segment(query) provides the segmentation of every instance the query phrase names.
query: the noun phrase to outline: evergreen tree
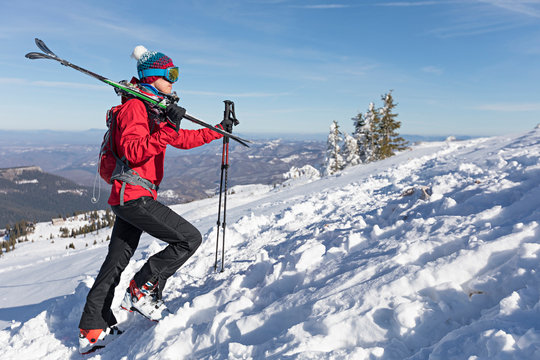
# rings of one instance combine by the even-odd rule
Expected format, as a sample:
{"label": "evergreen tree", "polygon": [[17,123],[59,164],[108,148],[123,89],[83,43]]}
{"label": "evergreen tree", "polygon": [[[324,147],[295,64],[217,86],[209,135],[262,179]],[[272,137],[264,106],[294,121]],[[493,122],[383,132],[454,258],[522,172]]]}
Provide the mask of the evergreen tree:
{"label": "evergreen tree", "polygon": [[395,151],[401,151],[407,149],[407,143],[397,132],[402,123],[396,120],[398,114],[393,112],[397,104],[394,103],[391,91],[381,96],[384,103],[383,107],[379,110],[380,114],[380,120],[377,126],[377,131],[379,135],[377,157],[377,159],[384,159],[395,155]]}
{"label": "evergreen tree", "polygon": [[69,229],[65,227],[62,227],[59,229],[61,233],[60,236],[64,238],[65,238],[69,237],[70,233],[69,234]]}
{"label": "evergreen tree", "polygon": [[346,133],[344,135],[344,145],[343,154],[345,166],[352,166],[360,164],[361,160],[359,154],[358,142],[354,137]]}
{"label": "evergreen tree", "polygon": [[339,129],[338,123],[334,120],[330,126],[330,130],[327,141],[326,162],[325,160],[326,165],[325,172],[327,175],[331,175],[343,169],[344,165],[343,159],[341,153],[341,148],[340,144],[342,141],[342,135]]}
{"label": "evergreen tree", "polygon": [[366,160],[366,155],[365,150],[369,141],[369,130],[366,126],[365,118],[363,113],[359,113],[354,117],[352,118],[354,126],[353,136],[357,143],[357,153],[359,157],[359,162],[363,164]]}
{"label": "evergreen tree", "polygon": [[[378,160],[379,146],[379,135],[377,131],[379,126],[380,118],[373,102],[369,104],[368,110],[363,117],[364,126],[360,129],[363,136],[359,145],[359,154],[362,162],[366,163]],[[359,134],[357,138],[360,138]]]}

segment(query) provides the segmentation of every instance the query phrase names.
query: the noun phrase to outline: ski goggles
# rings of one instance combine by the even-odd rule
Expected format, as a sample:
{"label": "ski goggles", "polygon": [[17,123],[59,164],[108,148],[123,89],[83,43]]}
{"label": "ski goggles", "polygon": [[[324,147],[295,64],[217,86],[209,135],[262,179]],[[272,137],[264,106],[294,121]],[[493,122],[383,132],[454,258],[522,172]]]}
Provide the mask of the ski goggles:
{"label": "ski goggles", "polygon": [[173,83],[177,81],[179,77],[179,71],[178,67],[168,67],[170,68],[162,69],[154,69],[152,68],[139,71],[138,72],[139,78],[141,79],[146,77],[157,76],[165,78],[169,82]]}

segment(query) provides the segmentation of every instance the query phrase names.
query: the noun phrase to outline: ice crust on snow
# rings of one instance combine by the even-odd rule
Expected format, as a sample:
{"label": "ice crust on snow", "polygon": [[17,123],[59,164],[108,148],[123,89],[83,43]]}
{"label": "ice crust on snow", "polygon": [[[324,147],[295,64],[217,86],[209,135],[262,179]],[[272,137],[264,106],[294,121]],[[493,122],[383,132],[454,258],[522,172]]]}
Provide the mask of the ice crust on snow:
{"label": "ice crust on snow", "polygon": [[[117,319],[126,331],[116,342],[87,359],[201,359],[258,359],[262,358],[333,359],[540,359],[540,208],[540,128],[519,135],[458,141],[423,143],[384,161],[348,168],[340,175],[292,182],[286,187],[249,186],[236,188],[228,197],[225,271],[214,273],[217,197],[172,207],[202,230],[204,241],[195,255],[169,281],[163,296],[173,313],[157,324],[116,309]],[[3,279],[0,306],[0,359],[59,359],[76,357],[77,326],[85,298],[107,250],[102,240],[111,229],[76,239],[49,238],[53,225],[38,224],[34,238],[0,257],[0,273]],[[113,308],[118,309],[127,282],[150,255],[162,249],[165,245],[144,234],[138,250],[126,269],[114,297]],[[67,241],[74,241],[76,250],[64,250]],[[97,245],[83,247],[96,239]]]}

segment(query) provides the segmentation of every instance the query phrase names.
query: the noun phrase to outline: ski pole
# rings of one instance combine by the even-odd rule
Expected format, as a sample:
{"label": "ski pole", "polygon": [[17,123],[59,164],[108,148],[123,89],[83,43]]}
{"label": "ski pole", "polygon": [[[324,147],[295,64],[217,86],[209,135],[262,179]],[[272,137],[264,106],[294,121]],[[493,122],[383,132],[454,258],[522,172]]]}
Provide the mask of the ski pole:
{"label": "ski pole", "polygon": [[219,195],[218,210],[217,231],[216,247],[215,258],[214,271],[217,271],[218,260],[219,244],[219,238],[221,222],[221,212],[222,196],[222,192],[223,182],[224,172],[225,144],[223,145],[222,154],[221,176],[220,181]]}
{"label": "ski pole", "polygon": [[228,170],[229,164],[228,162],[229,158],[229,140],[224,138],[225,145],[226,149],[225,154],[226,158],[224,167],[225,171],[224,182],[224,200],[223,217],[222,230],[223,228],[222,247],[222,251],[221,272],[225,271],[224,270],[225,243],[226,221],[227,199]]}
{"label": "ski pole", "polygon": [[[219,241],[221,213],[222,194],[224,189],[223,202],[223,221],[221,225],[223,233],[222,242],[222,247],[221,272],[225,271],[224,270],[225,243],[226,221],[227,195],[228,179],[229,157],[229,138],[224,136],[223,140],[221,174],[219,196],[218,213],[217,230],[216,249],[214,271],[217,271],[218,254],[219,246]],[[225,100],[224,120],[228,119],[232,120],[234,125],[238,125],[240,122],[236,119],[233,102],[229,100]]]}

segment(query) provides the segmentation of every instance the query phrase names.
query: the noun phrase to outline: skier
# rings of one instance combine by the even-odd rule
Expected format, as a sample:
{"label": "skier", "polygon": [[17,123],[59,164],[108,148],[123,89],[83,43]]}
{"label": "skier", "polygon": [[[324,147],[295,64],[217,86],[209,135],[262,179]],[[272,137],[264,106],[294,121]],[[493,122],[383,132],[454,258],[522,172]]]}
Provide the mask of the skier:
{"label": "skier", "polygon": [[[138,182],[114,180],[108,202],[116,216],[107,255],[88,295],[79,326],[79,352],[87,353],[104,346],[123,332],[115,326],[117,322],[111,308],[115,288],[119,283],[121,274],[136,249],[143,231],[167,243],[165,249],[150,257],[130,282],[121,305],[122,309],[138,312],[151,320],[158,321],[169,312],[162,300],[162,293],[168,278],[191,257],[201,243],[202,237],[199,231],[186,220],[166,206],[156,200],[158,187],[164,175],[164,158],[167,145],[182,149],[190,149],[223,137],[212,129],[189,130],[179,129],[186,110],[175,104],[168,106],[164,113],[156,107],[133,98],[124,100],[115,113],[116,121],[111,134],[118,157],[123,158],[140,177]],[[178,69],[169,57],[159,52],[149,51],[138,45],[132,55],[137,61],[138,82],[135,77],[131,82],[136,82],[142,91],[155,96],[171,93],[173,83],[178,80]],[[233,121],[226,118],[217,126],[228,132],[232,131]]]}

